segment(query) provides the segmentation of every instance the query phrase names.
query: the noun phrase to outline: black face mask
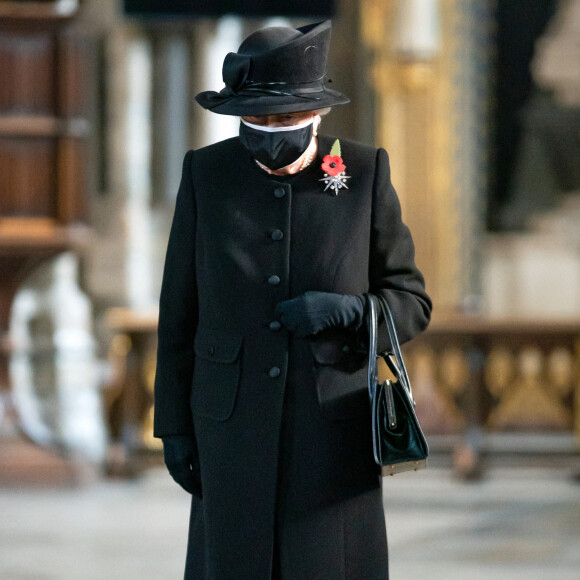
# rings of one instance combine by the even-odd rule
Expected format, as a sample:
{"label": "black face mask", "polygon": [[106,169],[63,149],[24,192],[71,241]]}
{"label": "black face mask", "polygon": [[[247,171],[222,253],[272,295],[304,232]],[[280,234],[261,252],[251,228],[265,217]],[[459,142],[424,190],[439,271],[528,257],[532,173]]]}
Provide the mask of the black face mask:
{"label": "black face mask", "polygon": [[265,127],[249,124],[241,119],[239,134],[242,143],[253,157],[270,169],[275,170],[286,166],[294,162],[304,153],[311,141],[313,132],[313,118],[306,122],[293,127]]}

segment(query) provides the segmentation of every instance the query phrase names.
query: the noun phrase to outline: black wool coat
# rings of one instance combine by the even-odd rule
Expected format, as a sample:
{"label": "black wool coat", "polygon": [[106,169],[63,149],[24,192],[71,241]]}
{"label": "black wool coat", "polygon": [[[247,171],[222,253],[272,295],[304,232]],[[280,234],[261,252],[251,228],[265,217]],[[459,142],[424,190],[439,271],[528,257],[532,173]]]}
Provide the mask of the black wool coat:
{"label": "black wool coat", "polygon": [[[324,192],[322,157],[329,153],[334,139],[321,136],[318,157],[303,172],[290,176],[274,176],[260,170],[236,137],[186,154],[167,251],[160,302],[158,362],[155,384],[155,435],[192,434],[197,441],[204,499],[193,498],[186,569],[186,579],[238,580],[305,579],[383,580],[388,577],[386,535],[377,468],[372,455],[364,354],[359,351],[366,331],[332,328],[306,339],[288,333],[275,318],[275,305],[310,290],[344,294],[383,293],[391,306],[402,343],[426,328],[432,306],[414,260],[414,246],[408,229],[402,221],[399,201],[391,183],[387,152],[341,139],[348,189]],[[360,384],[360,395],[326,404],[329,393]]]}

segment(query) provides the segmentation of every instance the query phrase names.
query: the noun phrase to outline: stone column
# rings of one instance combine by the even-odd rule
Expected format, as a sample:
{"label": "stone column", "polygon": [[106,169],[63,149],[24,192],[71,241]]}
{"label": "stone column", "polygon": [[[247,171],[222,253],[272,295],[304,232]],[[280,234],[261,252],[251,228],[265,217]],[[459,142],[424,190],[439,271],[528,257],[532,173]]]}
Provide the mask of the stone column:
{"label": "stone column", "polygon": [[89,299],[78,286],[78,257],[69,252],[40,267],[28,278],[15,299],[11,316],[11,334],[14,344],[10,365],[11,380],[15,403],[19,413],[20,424],[26,434],[41,445],[62,450],[65,456],[98,464],[104,461],[106,446],[106,437],[99,392],[101,378],[96,358],[96,345],[92,330],[92,307]]}
{"label": "stone column", "polygon": [[98,192],[92,199],[92,221],[97,241],[90,251],[88,277],[90,291],[104,304],[126,305],[135,308],[149,308],[155,303],[150,262],[151,224],[150,206],[151,202],[151,123],[152,55],[151,41],[138,27],[125,24],[116,26],[111,32],[106,47],[106,81],[107,90],[105,108],[107,113],[106,126],[106,191]]}
{"label": "stone column", "polygon": [[[376,109],[376,144],[385,147],[390,155],[393,181],[401,199],[405,219],[413,233],[417,249],[417,263],[425,275],[428,289],[439,313],[473,307],[479,293],[477,245],[483,226],[482,204],[487,170],[487,120],[489,41],[492,9],[474,0],[433,0],[409,3],[366,0],[361,3],[361,34],[371,56],[369,72],[374,82]],[[410,38],[416,31],[419,38]]]}
{"label": "stone column", "polygon": [[[197,53],[197,76],[192,97],[199,91],[210,90],[220,91],[224,85],[222,77],[222,71],[223,59],[228,52],[236,52],[243,39],[245,33],[242,18],[235,16],[226,16],[211,24],[202,22],[195,27],[195,34],[199,37],[196,43]],[[236,116],[222,115],[203,110],[199,105],[194,104],[196,124],[194,135],[196,146],[204,146],[237,135],[239,121]]]}

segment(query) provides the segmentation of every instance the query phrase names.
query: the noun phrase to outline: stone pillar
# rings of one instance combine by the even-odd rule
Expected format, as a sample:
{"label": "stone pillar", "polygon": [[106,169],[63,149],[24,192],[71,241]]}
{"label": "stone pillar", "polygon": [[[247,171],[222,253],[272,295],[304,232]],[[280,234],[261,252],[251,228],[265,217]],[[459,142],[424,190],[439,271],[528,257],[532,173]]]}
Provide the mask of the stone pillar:
{"label": "stone pillar", "polygon": [[[236,52],[245,34],[242,18],[235,16],[227,16],[220,19],[211,28],[206,25],[196,26],[195,31],[200,37],[196,44],[198,53],[198,77],[195,82],[199,91],[210,90],[220,91],[224,85],[222,77],[222,71],[223,59],[228,52]],[[237,135],[239,122],[237,116],[223,115],[204,110],[195,103],[197,124],[195,131],[196,146],[204,146]],[[196,94],[197,90],[193,92],[192,97]]]}
{"label": "stone pillar", "polygon": [[[417,263],[425,275],[428,289],[439,313],[473,307],[479,293],[477,245],[483,226],[482,200],[485,188],[487,139],[486,133],[490,48],[491,8],[474,0],[444,0],[412,3],[426,5],[416,11],[410,10],[411,3],[365,0],[361,4],[361,34],[371,56],[368,73],[373,77],[376,106],[376,144],[385,147],[390,155],[393,181],[401,199],[405,219],[413,233],[417,249]],[[413,41],[406,37],[414,31],[430,37]],[[425,22],[424,12],[431,14],[432,22]],[[407,31],[397,30],[397,26],[405,26]]]}
{"label": "stone pillar", "polygon": [[187,33],[187,28],[182,25],[173,24],[154,27],[152,35],[153,41],[152,126],[152,155],[151,160],[153,177],[152,206],[174,201],[181,177],[181,162],[186,151],[190,148],[188,128],[189,118],[193,105],[191,97],[190,60],[192,50]]}
{"label": "stone pillar", "polygon": [[157,294],[153,288],[151,265],[151,146],[152,49],[151,41],[137,26],[119,22],[110,32],[105,49],[107,91],[104,106],[106,113],[105,190],[93,196],[91,210],[96,239],[89,256],[88,283],[92,294],[103,304],[129,306],[135,308],[149,308],[155,304]]}
{"label": "stone pillar", "polygon": [[92,307],[88,298],[78,286],[78,258],[72,253],[66,253],[40,267],[26,281],[18,293],[13,305],[10,331],[13,342],[13,349],[10,364],[10,374],[15,404],[19,412],[19,424],[27,435],[43,446],[62,450],[65,456],[100,465],[105,458],[106,440],[100,398],[101,378],[96,358],[96,345],[92,332]]}

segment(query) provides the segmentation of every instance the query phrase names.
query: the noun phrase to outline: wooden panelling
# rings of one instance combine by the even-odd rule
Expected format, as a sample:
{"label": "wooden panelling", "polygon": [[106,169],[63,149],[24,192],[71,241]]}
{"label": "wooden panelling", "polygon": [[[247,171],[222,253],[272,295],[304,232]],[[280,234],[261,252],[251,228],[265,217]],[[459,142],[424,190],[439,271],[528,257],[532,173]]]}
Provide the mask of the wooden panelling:
{"label": "wooden panelling", "polygon": [[28,115],[23,114],[19,115],[0,116],[0,136],[57,136],[61,130],[62,123],[57,119],[51,116],[41,115]]}
{"label": "wooden panelling", "polygon": [[[90,48],[85,46],[72,21],[78,7],[78,2],[12,2],[0,0],[0,394],[8,403],[0,417],[0,448],[5,449],[7,441],[3,434],[14,432],[13,424],[20,424],[16,407],[11,407],[10,387],[8,370],[10,353],[9,322],[13,298],[25,275],[42,262],[81,243],[82,226],[70,223],[79,221],[86,186],[84,182],[85,150],[89,126],[83,102],[87,96],[85,76],[92,73],[81,59],[90,56]],[[42,465],[26,456],[28,446],[22,443],[14,448],[14,454],[8,456],[0,454],[0,474],[12,470],[14,481],[23,482],[31,472],[35,481],[46,483],[48,469],[56,464],[53,457]],[[29,458],[16,465],[13,459],[16,455]]]}
{"label": "wooden panelling", "polygon": [[0,115],[13,114],[35,114],[54,115],[56,111],[56,92],[55,88],[56,76],[56,57],[55,36],[49,32],[41,33],[32,34],[24,33],[9,35],[0,32]]}
{"label": "wooden panelling", "polygon": [[32,244],[36,244],[40,241],[54,238],[57,227],[56,221],[50,218],[8,217],[0,217],[0,256],[4,251],[13,252],[16,245],[22,245],[23,240]]}
{"label": "wooden panelling", "polygon": [[0,217],[19,216],[55,217],[57,212],[57,140],[50,138],[0,138]]}
{"label": "wooden panelling", "polygon": [[76,222],[83,219],[85,212],[85,207],[83,191],[85,178],[86,145],[82,140],[73,138],[62,138],[60,142],[58,158],[58,172],[59,194],[57,216],[62,223]]}
{"label": "wooden panelling", "polygon": [[87,76],[91,73],[88,69],[89,61],[86,53],[89,41],[85,38],[70,33],[64,35],[59,39],[58,52],[58,116],[63,117],[82,117],[86,115],[87,99]]}
{"label": "wooden panelling", "polygon": [[55,0],[40,0],[36,1],[26,0],[0,0],[0,20],[4,26],[18,26],[24,23],[48,25],[64,22],[72,17],[77,13],[79,0],[69,0],[66,2]]}

